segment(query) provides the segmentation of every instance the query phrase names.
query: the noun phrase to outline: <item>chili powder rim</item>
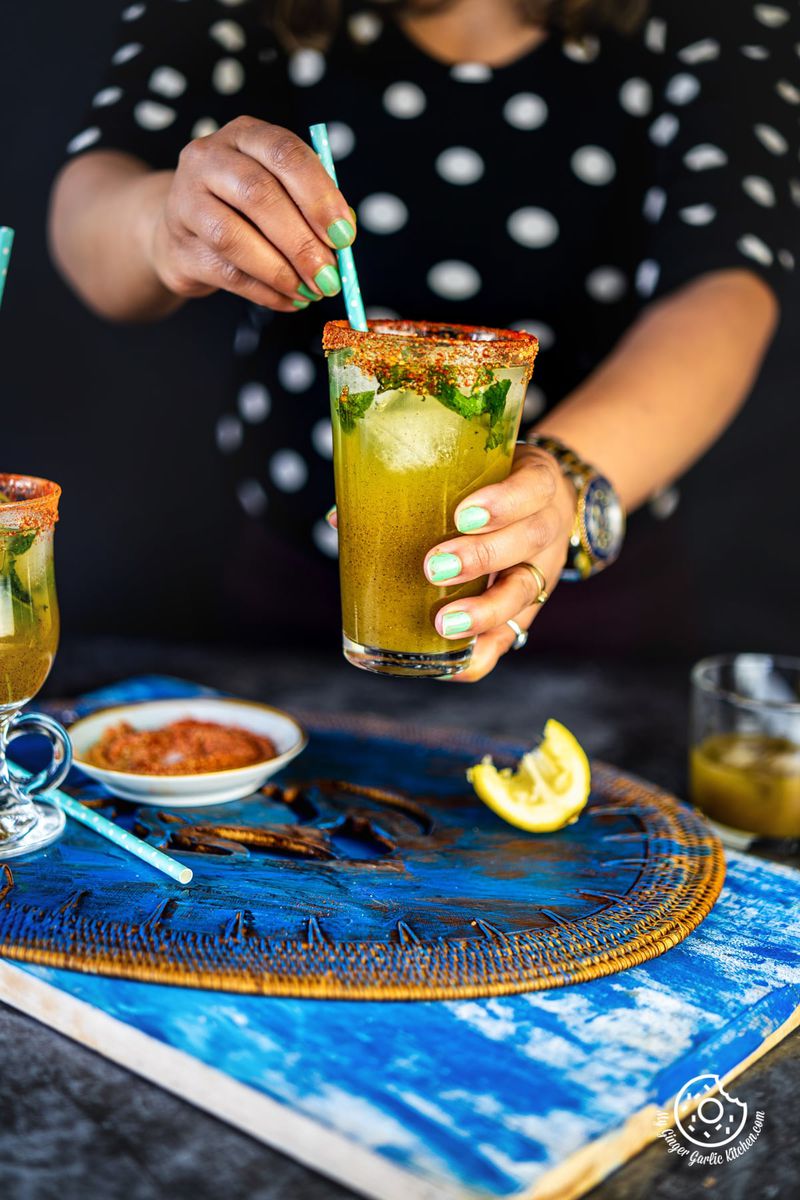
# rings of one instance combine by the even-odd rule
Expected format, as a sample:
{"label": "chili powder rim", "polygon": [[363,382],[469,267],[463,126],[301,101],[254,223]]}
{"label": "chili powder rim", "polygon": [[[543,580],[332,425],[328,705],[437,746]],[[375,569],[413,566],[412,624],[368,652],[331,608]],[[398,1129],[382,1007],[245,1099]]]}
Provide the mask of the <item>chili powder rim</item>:
{"label": "chili powder rim", "polygon": [[526,331],[460,324],[396,319],[369,320],[367,331],[353,329],[345,319],[326,322],[323,333],[323,347],[326,353],[349,349],[355,351],[359,359],[384,364],[399,361],[410,351],[429,358],[438,358],[446,351],[457,352],[459,366],[524,367],[531,369],[539,348],[539,339]]}
{"label": "chili powder rim", "polygon": [[0,473],[0,492],[8,494],[9,489],[17,490],[21,488],[31,493],[0,504],[0,535],[5,532],[38,531],[54,526],[58,519],[58,505],[62,490],[57,483],[41,477],[12,473]]}

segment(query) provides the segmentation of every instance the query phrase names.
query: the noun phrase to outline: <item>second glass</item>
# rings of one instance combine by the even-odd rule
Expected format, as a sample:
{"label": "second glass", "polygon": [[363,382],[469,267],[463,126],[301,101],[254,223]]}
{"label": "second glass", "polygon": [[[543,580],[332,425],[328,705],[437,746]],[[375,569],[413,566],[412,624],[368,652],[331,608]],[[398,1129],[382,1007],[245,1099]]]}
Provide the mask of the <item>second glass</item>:
{"label": "second glass", "polygon": [[368,333],[354,330],[343,320],[325,326],[324,345],[329,362],[339,540],[344,654],[352,664],[380,674],[441,677],[455,674],[468,667],[474,639],[444,640],[434,628],[434,616],[443,603],[482,592],[485,578],[455,587],[430,585],[422,572],[426,553],[439,543],[457,534],[453,515],[458,504],[478,488],[504,480],[510,472],[524,398],[538,347],[537,338],[525,333],[482,328],[393,321],[372,321]]}
{"label": "second glass", "polygon": [[[34,477],[0,473],[0,861],[40,849],[57,840],[64,828],[65,816],[58,807],[37,798],[59,784],[69,769],[72,752],[67,734],[51,717],[35,713],[21,714],[21,709],[39,692],[51,669],[59,638],[59,619],[53,564],[53,539],[61,490],[57,483]],[[7,757],[8,742],[26,733],[47,737],[53,747],[51,764],[33,777],[21,772]]]}

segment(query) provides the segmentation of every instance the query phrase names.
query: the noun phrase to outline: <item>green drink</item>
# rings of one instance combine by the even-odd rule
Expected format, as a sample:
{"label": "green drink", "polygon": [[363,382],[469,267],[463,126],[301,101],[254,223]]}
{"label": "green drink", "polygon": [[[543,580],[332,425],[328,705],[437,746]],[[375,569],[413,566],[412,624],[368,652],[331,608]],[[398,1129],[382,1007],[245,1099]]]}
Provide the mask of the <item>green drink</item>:
{"label": "green drink", "polygon": [[472,655],[472,639],[456,641],[440,637],[433,624],[437,610],[444,602],[483,591],[485,579],[453,587],[431,585],[422,573],[426,553],[438,543],[457,534],[453,513],[460,502],[482,485],[503,481],[510,471],[524,398],[538,344],[531,335],[495,330],[383,321],[371,322],[368,334],[353,330],[343,321],[326,325],[324,343],[329,360],[340,557],[344,654],[354,665],[383,674],[448,676],[466,668]]}
{"label": "green drink", "polygon": [[[0,474],[0,860],[32,852],[58,839],[66,823],[63,812],[49,803],[38,803],[34,797],[58,785],[69,769],[72,753],[67,733],[50,716],[29,712],[21,715],[21,708],[36,695],[49,674],[57,648],[60,627],[53,566],[53,538],[61,489],[56,483],[30,476]],[[22,732],[46,736],[54,748],[51,765],[32,779],[22,779],[7,758],[7,744]]]}
{"label": "green drink", "polygon": [[[13,502],[12,495],[13,484],[9,477],[0,477],[0,711],[21,706],[37,694],[50,672],[59,637],[59,615],[56,596],[53,562],[53,515],[58,500],[49,495]],[[17,494],[23,485],[16,484]],[[3,481],[8,491],[2,491]]]}

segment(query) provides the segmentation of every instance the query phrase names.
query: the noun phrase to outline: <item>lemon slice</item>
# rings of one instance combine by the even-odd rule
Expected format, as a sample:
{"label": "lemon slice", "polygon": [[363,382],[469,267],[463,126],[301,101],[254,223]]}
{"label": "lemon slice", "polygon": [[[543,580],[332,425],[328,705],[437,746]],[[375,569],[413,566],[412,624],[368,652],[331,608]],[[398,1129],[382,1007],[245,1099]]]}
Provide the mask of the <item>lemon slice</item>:
{"label": "lemon slice", "polygon": [[516,827],[533,832],[548,832],[560,829],[576,821],[589,796],[591,783],[590,765],[585,753],[574,735],[556,720],[551,719],[546,722],[542,744],[522,757],[516,772],[508,768],[497,770],[489,756],[467,771],[467,775],[477,795],[502,818]]}

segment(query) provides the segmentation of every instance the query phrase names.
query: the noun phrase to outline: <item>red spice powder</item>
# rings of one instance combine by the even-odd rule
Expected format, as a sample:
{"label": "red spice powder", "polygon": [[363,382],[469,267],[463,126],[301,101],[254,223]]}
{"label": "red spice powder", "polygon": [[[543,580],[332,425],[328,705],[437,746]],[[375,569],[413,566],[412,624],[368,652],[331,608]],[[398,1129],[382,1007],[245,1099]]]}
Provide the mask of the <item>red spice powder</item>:
{"label": "red spice powder", "polygon": [[324,326],[323,345],[326,354],[342,350],[350,351],[352,363],[368,376],[377,376],[402,363],[404,374],[411,386],[417,383],[424,389],[424,375],[431,370],[454,369],[459,377],[473,374],[481,368],[499,369],[517,366],[527,368],[526,381],[530,376],[539,346],[537,338],[527,332],[486,327],[384,319],[370,322],[368,331],[353,330],[345,320],[330,321]]}
{"label": "red spice powder", "polygon": [[58,503],[61,492],[60,486],[54,482],[36,477],[0,473],[0,496],[5,498],[0,505],[0,533],[36,532],[53,527],[58,519]]}
{"label": "red spice powder", "polygon": [[276,756],[276,747],[270,739],[241,728],[187,718],[153,730],[138,730],[124,722],[108,728],[87,754],[87,761],[100,768],[137,774],[170,775],[200,774],[249,766]]}

